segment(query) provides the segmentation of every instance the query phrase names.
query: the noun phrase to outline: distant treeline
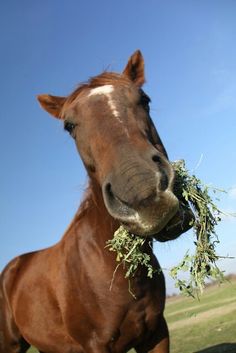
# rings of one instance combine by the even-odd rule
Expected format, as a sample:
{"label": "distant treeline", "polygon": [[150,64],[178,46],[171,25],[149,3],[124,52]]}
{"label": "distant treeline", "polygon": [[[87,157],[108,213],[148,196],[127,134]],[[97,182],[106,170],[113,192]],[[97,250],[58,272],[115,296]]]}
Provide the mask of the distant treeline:
{"label": "distant treeline", "polygon": [[[236,281],[236,274],[234,273],[229,274],[224,276],[225,281],[231,282],[232,281]],[[206,289],[211,287],[219,285],[220,284],[216,281],[211,281],[205,285]],[[180,294],[173,293],[173,294],[165,296],[168,298],[171,298],[180,296]]]}

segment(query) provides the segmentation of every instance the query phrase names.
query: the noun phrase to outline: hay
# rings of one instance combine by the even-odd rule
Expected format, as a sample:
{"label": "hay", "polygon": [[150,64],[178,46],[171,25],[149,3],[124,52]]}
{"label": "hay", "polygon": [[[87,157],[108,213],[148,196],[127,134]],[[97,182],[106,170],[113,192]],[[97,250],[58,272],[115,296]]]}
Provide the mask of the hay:
{"label": "hay", "polygon": [[[191,255],[188,250],[181,262],[170,270],[170,275],[175,281],[175,285],[184,294],[195,297],[200,292],[202,292],[208,279],[216,280],[222,282],[224,277],[222,272],[218,267],[216,263],[219,258],[215,251],[216,246],[219,242],[215,229],[216,225],[220,222],[222,213],[213,201],[210,195],[212,193],[223,192],[221,190],[205,185],[195,175],[191,175],[185,167],[184,160],[172,163],[176,173],[175,192],[183,197],[190,206],[195,216],[195,220],[192,224],[195,236],[194,245],[195,243],[195,254]],[[139,266],[144,266],[147,270],[147,277],[152,278],[155,271],[150,263],[150,256],[143,251],[143,246],[147,239],[130,233],[122,226],[114,233],[113,239],[109,240],[106,246],[111,251],[116,252],[118,264],[113,275],[121,264],[126,270],[125,278],[133,278]],[[187,279],[182,279],[180,275],[187,272]]]}

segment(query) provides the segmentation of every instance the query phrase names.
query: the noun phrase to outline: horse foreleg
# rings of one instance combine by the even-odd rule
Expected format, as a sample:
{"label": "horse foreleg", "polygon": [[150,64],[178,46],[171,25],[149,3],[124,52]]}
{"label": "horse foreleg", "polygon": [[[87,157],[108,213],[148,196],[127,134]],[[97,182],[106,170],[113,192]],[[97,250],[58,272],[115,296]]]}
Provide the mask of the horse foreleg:
{"label": "horse foreleg", "polygon": [[158,326],[158,331],[153,335],[151,339],[150,339],[145,343],[137,347],[135,347],[136,352],[139,353],[168,353],[170,352],[169,343],[169,333],[165,318],[163,316]]}
{"label": "horse foreleg", "polygon": [[151,353],[169,353],[169,337],[165,337],[167,338],[163,338],[151,351],[148,352]]}
{"label": "horse foreleg", "polygon": [[19,353],[23,353],[27,352],[28,348],[29,350],[30,344],[26,341],[23,339],[25,338],[21,338],[19,342],[20,349]]}
{"label": "horse foreleg", "polygon": [[148,352],[151,353],[168,353],[170,352],[169,337],[169,333],[167,324],[165,318],[163,317],[159,327],[158,330],[158,334],[156,340],[156,345]]}
{"label": "horse foreleg", "polygon": [[19,331],[14,321],[13,315],[9,305],[9,303],[4,293],[2,284],[0,281],[0,353],[25,353],[29,347],[29,344],[24,340]]}
{"label": "horse foreleg", "polygon": [[0,353],[26,353],[30,345],[25,341],[23,337],[21,337],[18,331],[16,331],[7,325],[6,326],[7,322],[5,322],[5,324],[0,323]]}

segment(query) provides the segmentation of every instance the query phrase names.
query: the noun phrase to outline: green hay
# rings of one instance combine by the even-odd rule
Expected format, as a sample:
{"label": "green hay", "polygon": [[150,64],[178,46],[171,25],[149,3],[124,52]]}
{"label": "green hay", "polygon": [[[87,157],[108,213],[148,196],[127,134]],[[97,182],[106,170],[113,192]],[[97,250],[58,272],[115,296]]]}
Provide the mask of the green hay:
{"label": "green hay", "polygon": [[[178,161],[178,162],[172,164],[176,172],[176,188],[181,190],[183,197],[190,205],[195,217],[195,221],[193,223],[193,229],[195,236],[195,254],[191,255],[187,252],[181,262],[170,270],[170,275],[176,282],[176,287],[180,289],[183,293],[193,297],[204,289],[206,281],[210,279],[215,281],[222,282],[224,277],[223,273],[218,267],[216,263],[219,257],[216,252],[216,247],[219,242],[215,228],[220,221],[222,213],[212,199],[211,193],[225,192],[224,191],[206,185],[194,175],[190,175],[185,166],[184,161]],[[181,272],[188,272],[190,277],[186,280],[180,278]]]}
{"label": "green hay", "polygon": [[[202,292],[208,279],[216,280],[222,282],[224,277],[222,272],[218,267],[216,263],[220,257],[216,254],[216,246],[219,242],[215,229],[216,225],[220,222],[222,213],[218,208],[211,198],[210,193],[224,192],[224,191],[205,185],[194,175],[190,175],[188,171],[185,167],[184,160],[172,163],[176,173],[175,193],[182,196],[189,204],[195,216],[195,220],[192,224],[195,236],[195,254],[191,255],[188,251],[181,262],[170,270],[170,275],[175,281],[175,285],[184,294],[194,297],[200,292]],[[117,269],[121,264],[126,270],[125,278],[130,278],[134,277],[138,266],[145,266],[147,270],[147,277],[152,278],[155,271],[150,263],[150,256],[142,250],[143,246],[147,239],[130,233],[121,225],[115,233],[113,239],[109,240],[106,246],[111,251],[116,252],[118,264],[114,272],[113,281]],[[188,273],[188,279],[181,279],[182,272]]]}

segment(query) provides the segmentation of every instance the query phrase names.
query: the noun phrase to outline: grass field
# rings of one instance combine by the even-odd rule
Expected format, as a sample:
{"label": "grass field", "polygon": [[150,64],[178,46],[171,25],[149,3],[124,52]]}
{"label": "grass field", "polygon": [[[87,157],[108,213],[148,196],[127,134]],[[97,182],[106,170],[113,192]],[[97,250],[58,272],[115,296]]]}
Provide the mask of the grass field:
{"label": "grass field", "polygon": [[[236,278],[218,287],[214,285],[206,290],[200,301],[182,297],[174,297],[167,300],[166,313],[171,339],[171,353],[236,353]],[[38,351],[32,348],[27,352],[34,353]],[[128,353],[136,352],[133,350]]]}
{"label": "grass field", "polygon": [[166,312],[166,316],[170,332],[171,340],[171,353],[219,353],[223,352],[232,353],[236,353],[236,279],[219,286],[214,286],[207,289],[199,301],[182,297],[172,298],[167,301]]}

